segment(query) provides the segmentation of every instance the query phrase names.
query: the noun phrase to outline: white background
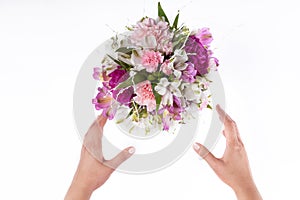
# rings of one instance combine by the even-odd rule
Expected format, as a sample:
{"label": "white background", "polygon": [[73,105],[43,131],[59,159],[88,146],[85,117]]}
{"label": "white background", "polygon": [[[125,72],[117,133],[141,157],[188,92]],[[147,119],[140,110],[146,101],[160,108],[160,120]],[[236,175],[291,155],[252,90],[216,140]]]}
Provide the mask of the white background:
{"label": "white background", "polygon": [[[113,35],[113,31],[124,32],[124,26],[132,24],[144,15],[156,16],[156,1],[145,0],[123,1],[112,0],[60,1],[18,1],[0,0],[0,181],[0,199],[62,199],[70,183],[78,162],[81,144],[76,132],[72,114],[72,96],[75,80],[81,65],[90,53],[103,41]],[[258,187],[265,199],[299,199],[299,123],[300,100],[299,93],[300,80],[299,75],[299,17],[297,3],[290,1],[259,0],[245,1],[238,0],[202,1],[166,0],[161,2],[171,19],[175,15],[177,10],[181,9],[181,21],[194,28],[206,26],[210,27],[215,39],[213,43],[216,55],[220,60],[220,71],[226,92],[227,110],[237,122],[248,153],[254,177]],[[234,195],[230,188],[221,182],[204,161],[199,159],[191,149],[180,160],[170,167],[157,173],[145,175],[131,175],[114,173],[104,186],[95,192],[92,199],[141,199],[145,200],[160,199],[234,199]],[[213,153],[221,157],[225,144],[222,137]]]}

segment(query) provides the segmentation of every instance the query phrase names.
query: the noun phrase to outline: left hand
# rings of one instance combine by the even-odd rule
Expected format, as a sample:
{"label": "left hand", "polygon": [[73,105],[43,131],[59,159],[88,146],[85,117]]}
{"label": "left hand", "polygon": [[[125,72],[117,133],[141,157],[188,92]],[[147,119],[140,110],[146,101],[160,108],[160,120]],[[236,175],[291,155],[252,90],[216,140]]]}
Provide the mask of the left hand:
{"label": "left hand", "polygon": [[78,199],[83,200],[89,199],[94,190],[95,190],[104,184],[110,176],[115,169],[132,155],[135,151],[134,147],[129,147],[120,152],[117,156],[110,160],[105,160],[103,156],[102,149],[102,144],[103,128],[107,120],[108,119],[101,114],[93,123],[86,134],[84,140],[81,152],[81,155],[79,164],[71,185],[65,197],[65,200],[71,199],[74,200]]}

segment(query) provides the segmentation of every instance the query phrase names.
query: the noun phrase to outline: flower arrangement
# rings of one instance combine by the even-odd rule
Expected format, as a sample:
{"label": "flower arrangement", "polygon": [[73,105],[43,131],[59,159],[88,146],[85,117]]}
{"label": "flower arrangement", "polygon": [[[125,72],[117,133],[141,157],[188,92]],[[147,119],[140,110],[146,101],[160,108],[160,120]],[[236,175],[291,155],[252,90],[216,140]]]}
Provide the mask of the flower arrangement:
{"label": "flower arrangement", "polygon": [[168,131],[174,123],[184,123],[185,118],[192,115],[193,112],[198,112],[206,108],[211,108],[210,104],[211,96],[208,89],[211,82],[207,77],[208,74],[217,69],[218,61],[212,54],[209,46],[213,39],[208,28],[203,28],[196,31],[191,31],[184,25],[178,26],[179,16],[179,12],[172,25],[158,2],[158,18],[156,19],[145,17],[131,27],[127,27],[129,32],[123,35],[122,40],[117,36],[112,38],[113,42],[112,47],[115,55],[106,55],[103,59],[101,67],[95,67],[93,75],[94,79],[100,81],[101,85],[98,89],[98,93],[92,101],[96,110],[102,110],[102,114],[106,116],[110,119],[114,118],[118,109],[124,108],[128,110],[127,119],[129,118],[133,123],[146,123],[152,125],[154,124],[160,126],[160,130]]}

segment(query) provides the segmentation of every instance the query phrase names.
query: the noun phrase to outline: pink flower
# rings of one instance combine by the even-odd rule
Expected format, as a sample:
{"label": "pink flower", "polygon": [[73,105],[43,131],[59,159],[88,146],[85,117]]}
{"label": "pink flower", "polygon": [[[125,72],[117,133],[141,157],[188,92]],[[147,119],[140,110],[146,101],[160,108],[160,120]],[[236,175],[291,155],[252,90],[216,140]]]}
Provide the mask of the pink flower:
{"label": "pink flower", "polygon": [[146,71],[151,73],[156,71],[159,64],[163,62],[163,56],[161,56],[160,52],[150,51],[144,51],[142,57],[142,64],[146,69]]}
{"label": "pink flower", "polygon": [[134,101],[139,104],[147,106],[147,111],[150,112],[156,109],[156,103],[155,96],[154,96],[151,84],[149,80],[144,81],[136,85],[135,92],[137,96],[135,98],[134,96]]}
{"label": "pink flower", "polygon": [[131,40],[133,44],[144,47],[154,49],[156,49],[160,51],[164,51],[168,54],[173,51],[172,50],[172,42],[173,34],[170,32],[168,23],[159,19],[157,20],[150,18],[146,18],[141,21],[137,23],[131,36]]}
{"label": "pink flower", "polygon": [[167,75],[171,75],[172,73],[172,69],[170,65],[170,61],[168,60],[166,60],[161,66],[161,71]]}
{"label": "pink flower", "polygon": [[197,35],[196,33],[195,37],[198,38],[203,46],[209,47],[209,46],[213,39],[212,35],[209,30],[209,28],[201,28],[203,29],[199,29]]}
{"label": "pink flower", "polygon": [[206,109],[209,103],[208,100],[204,100],[200,105],[200,108],[199,108],[201,112],[205,107]]}
{"label": "pink flower", "polygon": [[94,71],[93,74],[93,78],[96,80],[100,80],[101,75],[102,71],[100,67],[96,67],[92,70]]}

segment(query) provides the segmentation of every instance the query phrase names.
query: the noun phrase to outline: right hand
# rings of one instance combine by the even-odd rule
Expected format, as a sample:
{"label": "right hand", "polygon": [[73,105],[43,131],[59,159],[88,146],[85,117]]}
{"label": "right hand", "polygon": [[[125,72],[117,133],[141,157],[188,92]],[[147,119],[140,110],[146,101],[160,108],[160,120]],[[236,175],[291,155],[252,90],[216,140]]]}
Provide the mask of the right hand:
{"label": "right hand", "polygon": [[244,200],[261,200],[262,198],[259,193],[255,185],[254,181],[252,177],[248,159],[246,151],[244,145],[242,141],[236,124],[224,110],[217,104],[217,111],[219,115],[220,120],[224,122],[224,127],[223,134],[226,139],[226,148],[224,154],[222,158],[217,158],[202,145],[198,143],[194,143],[194,149],[210,166],[222,181],[231,187],[235,192],[239,200],[243,199]]}

